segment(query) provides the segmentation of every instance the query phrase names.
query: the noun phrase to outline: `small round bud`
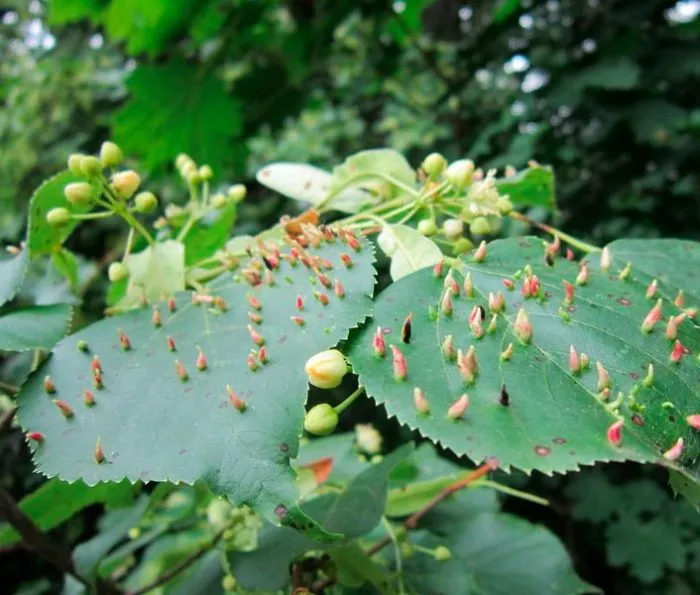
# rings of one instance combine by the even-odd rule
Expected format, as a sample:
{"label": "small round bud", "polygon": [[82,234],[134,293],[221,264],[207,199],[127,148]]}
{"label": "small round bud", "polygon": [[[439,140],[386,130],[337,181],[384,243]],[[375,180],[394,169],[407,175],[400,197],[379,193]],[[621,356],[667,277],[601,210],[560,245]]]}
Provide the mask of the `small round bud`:
{"label": "small round bud", "polygon": [[229,197],[235,202],[238,203],[244,200],[247,194],[247,189],[245,185],[241,184],[235,184],[229,188],[228,193]]}
{"label": "small round bud", "polygon": [[210,502],[207,508],[207,521],[217,530],[221,530],[228,524],[230,515],[234,507],[224,498],[216,498]]}
{"label": "small round bud", "polygon": [[84,155],[76,153],[70,155],[68,159],[68,169],[76,175],[82,176],[83,172],[81,166],[81,162],[84,156]]}
{"label": "small round bud", "polygon": [[199,175],[202,180],[209,180],[212,178],[213,174],[212,168],[208,165],[203,165],[199,168],[198,173]]}
{"label": "small round bud", "polygon": [[370,424],[357,424],[355,427],[355,432],[356,442],[359,449],[360,450],[368,454],[377,454],[381,451],[383,439],[380,433]]}
{"label": "small round bud", "polygon": [[97,157],[87,155],[82,157],[80,161],[80,169],[83,174],[88,177],[94,177],[99,175],[102,171],[102,165],[100,161]]}
{"label": "small round bud", "polygon": [[341,384],[343,378],[347,372],[347,363],[342,353],[334,349],[320,352],[309,358],[305,365],[305,370],[309,383],[319,388],[326,389],[335,388]]}
{"label": "small round bud", "polygon": [[194,185],[201,183],[202,179],[196,167],[192,168],[188,168],[186,175],[185,173],[185,178],[189,184]]}
{"label": "small round bud", "polygon": [[158,201],[156,197],[153,193],[148,191],[144,191],[137,194],[135,198],[135,207],[138,212],[143,213],[150,213],[156,208]]}
{"label": "small round bud", "polygon": [[502,215],[506,215],[510,214],[513,210],[513,205],[509,199],[504,197],[502,197],[497,200],[496,205],[497,208]]}
{"label": "small round bud", "polygon": [[127,278],[129,274],[129,270],[127,266],[121,262],[114,262],[109,266],[108,273],[109,280],[114,283],[122,280]]}
{"label": "small round bud", "polygon": [[218,193],[212,197],[212,205],[217,209],[221,209],[225,208],[228,203],[228,200],[226,196],[220,193]]}
{"label": "small round bud", "polygon": [[134,540],[141,536],[141,529],[138,527],[133,527],[128,530],[128,537],[132,540]]}
{"label": "small round bud", "polygon": [[108,167],[116,167],[123,161],[123,155],[119,146],[112,142],[106,141],[101,145],[100,154],[100,159],[103,166]]}
{"label": "small round bud", "polygon": [[460,189],[465,187],[471,180],[475,168],[474,163],[470,160],[458,160],[449,165],[445,173],[445,177],[450,184]]}
{"label": "small round bud", "polygon": [[443,546],[439,546],[434,549],[433,556],[436,561],[444,561],[449,560],[452,556],[451,552],[447,547]]}
{"label": "small round bud", "polygon": [[191,159],[187,154],[181,153],[176,157],[175,164],[178,169],[182,169],[185,165],[191,161]]}
{"label": "small round bud", "polygon": [[197,174],[198,172],[196,164],[190,159],[182,163],[184,164],[180,168],[180,173],[185,179],[190,176]]}
{"label": "small round bud", "polygon": [[76,183],[71,183],[65,186],[64,191],[66,198],[72,205],[79,206],[86,206],[92,201],[93,193],[91,185],[86,182],[74,182]]}
{"label": "small round bud", "polygon": [[446,237],[450,239],[454,240],[458,238],[462,235],[463,231],[463,222],[459,219],[453,219],[446,219],[443,224],[443,231]]}
{"label": "small round bud", "polygon": [[477,217],[471,222],[470,226],[470,230],[471,234],[476,235],[488,235],[491,231],[491,227],[488,220],[484,217]]}
{"label": "small round bud", "polygon": [[120,197],[127,200],[132,197],[140,184],[140,177],[134,170],[129,170],[117,173],[112,176],[112,187]]}
{"label": "small round bud", "polygon": [[235,592],[237,585],[237,581],[232,575],[228,574],[222,579],[222,588],[227,592]]}
{"label": "small round bud", "polygon": [[422,164],[422,168],[431,179],[435,179],[444,171],[447,166],[447,160],[440,154],[435,152],[428,155],[424,160]]}
{"label": "small round bud", "polygon": [[467,252],[473,249],[474,245],[469,239],[465,238],[459,238],[453,245],[453,254],[456,256]]}
{"label": "small round bud", "polygon": [[409,542],[402,542],[400,546],[402,557],[406,558],[410,558],[414,556],[416,551],[414,546]]}
{"label": "small round bud", "polygon": [[417,228],[418,232],[425,236],[431,236],[437,233],[438,229],[437,225],[434,219],[430,219],[426,218],[419,221]]}
{"label": "small round bud", "polygon": [[46,220],[48,224],[54,227],[61,227],[66,225],[71,219],[71,214],[69,210],[60,206],[49,211],[46,216]]}
{"label": "small round bud", "polygon": [[326,403],[323,403],[315,406],[306,413],[304,424],[305,430],[311,434],[321,436],[330,434],[334,431],[338,423],[338,414],[332,406]]}

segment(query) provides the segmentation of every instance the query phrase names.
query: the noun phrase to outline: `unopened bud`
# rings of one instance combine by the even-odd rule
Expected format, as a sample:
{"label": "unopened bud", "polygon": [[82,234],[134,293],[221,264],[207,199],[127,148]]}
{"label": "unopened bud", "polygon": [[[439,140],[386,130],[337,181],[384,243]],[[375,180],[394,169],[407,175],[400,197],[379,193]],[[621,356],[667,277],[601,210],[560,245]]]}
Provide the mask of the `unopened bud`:
{"label": "unopened bud", "polygon": [[451,184],[457,188],[460,189],[464,188],[471,181],[475,168],[474,163],[470,160],[465,159],[456,161],[449,165],[445,173],[445,179]]}
{"label": "unopened bud", "polygon": [[217,209],[223,209],[227,206],[228,202],[227,198],[224,194],[218,193],[212,197],[212,205]]}
{"label": "unopened bud", "polygon": [[228,192],[228,196],[236,203],[242,202],[245,198],[247,194],[247,189],[245,185],[241,184],[235,184],[229,188]]}
{"label": "unopened bud", "polygon": [[65,186],[64,191],[66,198],[73,206],[87,206],[92,201],[93,193],[91,185],[86,182],[74,182]]}
{"label": "unopened bud", "polygon": [[144,213],[150,213],[157,207],[158,201],[156,197],[153,193],[148,191],[144,191],[137,194],[135,198],[135,207],[137,212]]}
{"label": "unopened bud", "polygon": [[305,370],[309,383],[319,388],[326,389],[330,389],[335,388],[340,385],[348,369],[346,360],[341,352],[334,349],[318,352],[308,360],[305,365]]}
{"label": "unopened bud", "polygon": [[433,552],[433,556],[436,561],[444,561],[449,560],[452,556],[451,551],[447,547],[443,546],[437,546]]}
{"label": "unopened bud", "polygon": [[124,263],[120,262],[114,262],[109,266],[108,273],[109,280],[114,283],[126,279],[129,275],[129,269]]}
{"label": "unopened bud", "polygon": [[72,217],[70,211],[63,207],[57,207],[48,211],[46,218],[47,223],[53,227],[62,227],[68,224]]}
{"label": "unopened bud", "polygon": [[95,177],[99,175],[102,171],[102,165],[100,161],[97,157],[87,155],[81,157],[80,164],[80,169],[83,175],[90,177]]}
{"label": "unopened bud", "polygon": [[434,152],[428,155],[424,160],[422,164],[423,169],[430,179],[435,179],[447,168],[447,160],[439,153]]}
{"label": "unopened bud", "polygon": [[452,247],[453,253],[456,256],[463,254],[468,252],[474,248],[473,242],[466,238],[462,237],[455,241]]}
{"label": "unopened bud", "polygon": [[338,425],[338,414],[332,406],[326,403],[322,403],[313,407],[306,413],[304,421],[304,429],[311,434],[323,436],[332,433]]}
{"label": "unopened bud", "polygon": [[84,155],[76,153],[70,155],[67,162],[69,170],[75,175],[82,176],[83,172],[81,168],[81,162],[84,156]]}
{"label": "unopened bud", "polygon": [[140,177],[134,170],[128,170],[114,174],[111,180],[111,186],[120,197],[126,200],[130,199],[135,193],[141,182]]}
{"label": "unopened bud", "polygon": [[212,168],[208,165],[205,164],[200,167],[198,171],[199,177],[203,180],[207,181],[211,179],[213,177],[213,173]]}
{"label": "unopened bud", "polygon": [[418,223],[417,228],[418,232],[425,236],[431,236],[437,233],[438,229],[437,225],[434,219],[423,219]]}
{"label": "unopened bud", "polygon": [[443,231],[446,237],[451,240],[455,240],[461,236],[463,232],[463,222],[459,219],[452,218],[444,221],[443,226]]}
{"label": "unopened bud", "polygon": [[474,235],[486,235],[492,232],[491,226],[488,220],[484,217],[476,217],[470,224],[470,233]]}
{"label": "unopened bud", "polygon": [[101,145],[100,154],[100,159],[103,166],[108,167],[116,167],[123,161],[123,155],[119,146],[112,142],[106,141]]}

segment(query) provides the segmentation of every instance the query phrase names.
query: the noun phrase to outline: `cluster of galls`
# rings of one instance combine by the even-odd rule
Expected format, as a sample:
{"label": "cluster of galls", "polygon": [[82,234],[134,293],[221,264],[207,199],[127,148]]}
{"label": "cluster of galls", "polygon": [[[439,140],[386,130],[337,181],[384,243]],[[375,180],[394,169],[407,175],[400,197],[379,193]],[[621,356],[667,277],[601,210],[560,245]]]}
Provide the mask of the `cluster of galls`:
{"label": "cluster of galls", "polygon": [[[469,226],[469,233],[473,236],[485,236],[498,230],[501,217],[508,214],[514,209],[508,197],[500,194],[495,184],[496,169],[484,173],[482,169],[477,169],[471,160],[462,159],[449,164],[440,153],[432,153],[425,158],[421,168],[426,178],[425,195],[434,197],[433,202],[438,206],[442,201],[453,207],[455,202],[461,205],[459,216],[445,219],[440,228],[434,217],[424,219],[419,222],[417,228],[420,233],[426,236],[431,236],[440,233],[453,244],[454,254],[460,254],[473,249],[473,243],[464,236],[465,224]],[[506,176],[513,176],[517,172],[511,167],[507,167]]]}

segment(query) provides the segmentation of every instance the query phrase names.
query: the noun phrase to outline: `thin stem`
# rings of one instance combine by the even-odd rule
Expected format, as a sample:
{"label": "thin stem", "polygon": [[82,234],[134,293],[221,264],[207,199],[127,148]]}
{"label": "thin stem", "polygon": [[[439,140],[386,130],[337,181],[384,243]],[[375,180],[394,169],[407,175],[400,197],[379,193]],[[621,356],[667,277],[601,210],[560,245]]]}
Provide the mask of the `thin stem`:
{"label": "thin stem", "polygon": [[117,210],[117,213],[125,219],[130,226],[134,228],[145,238],[149,245],[153,247],[156,243],[153,237],[143,225],[130,213],[122,207]]}
{"label": "thin stem", "polygon": [[524,500],[544,506],[549,506],[550,502],[543,498],[506,486],[494,481],[485,479],[481,479],[473,483],[471,487],[473,488],[482,487],[487,487],[499,492]]}
{"label": "thin stem", "polygon": [[351,405],[365,390],[364,386],[360,385],[357,389],[342,402],[334,407],[335,412],[339,415]]}
{"label": "thin stem", "polygon": [[509,216],[513,219],[529,224],[553,236],[557,236],[563,241],[570,245],[587,253],[597,252],[601,251],[601,248],[577,239],[549,225],[535,221],[518,212],[514,211]]}
{"label": "thin stem", "polygon": [[0,390],[8,394],[13,395],[19,393],[20,388],[16,385],[2,381],[0,381]]}
{"label": "thin stem", "polygon": [[106,218],[111,216],[114,214],[113,211],[102,211],[98,212],[79,214],[72,214],[70,218],[77,220],[86,220]]}
{"label": "thin stem", "polygon": [[177,241],[183,241],[198,219],[198,218],[195,214],[191,214],[183,227],[180,231],[177,237]]}
{"label": "thin stem", "polygon": [[402,573],[402,560],[400,548],[397,536],[390,521],[384,516],[382,518],[382,523],[385,527],[394,547],[396,571],[398,579],[398,585],[399,595],[403,595],[405,593]]}
{"label": "thin stem", "polygon": [[123,256],[122,261],[126,261],[131,252],[135,235],[135,231],[134,228],[130,228],[128,234]]}
{"label": "thin stem", "polygon": [[145,586],[133,591],[128,592],[127,595],[142,595],[167,583],[179,574],[184,571],[206,554],[213,549],[223,536],[224,532],[230,527],[227,526],[218,532],[209,544],[205,545],[193,554],[176,565],[162,575]]}

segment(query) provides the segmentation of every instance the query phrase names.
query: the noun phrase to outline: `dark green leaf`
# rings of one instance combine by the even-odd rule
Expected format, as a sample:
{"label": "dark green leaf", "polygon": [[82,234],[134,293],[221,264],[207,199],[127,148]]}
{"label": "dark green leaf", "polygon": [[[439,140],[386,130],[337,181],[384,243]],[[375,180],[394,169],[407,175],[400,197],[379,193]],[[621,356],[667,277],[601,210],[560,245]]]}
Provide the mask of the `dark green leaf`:
{"label": "dark green leaf", "polygon": [[60,251],[56,251],[51,254],[51,259],[53,264],[56,269],[63,277],[67,279],[71,287],[74,291],[77,289],[79,282],[79,267],[77,258],[72,252],[63,247]]}
{"label": "dark green leaf", "polygon": [[0,317],[0,351],[22,351],[36,348],[51,349],[69,332],[72,315],[72,306],[64,304],[54,304],[56,305],[38,306],[16,310]]}
{"label": "dark green leaf", "polygon": [[499,193],[508,195],[512,203],[517,206],[540,206],[554,211],[555,205],[555,195],[554,176],[551,166],[536,166],[527,168],[511,178],[501,178],[496,180],[496,186]]}
{"label": "dark green leaf", "polygon": [[495,23],[501,23],[507,20],[520,6],[520,0],[499,0],[499,1],[494,10],[493,19]]}
{"label": "dark green leaf", "polygon": [[236,214],[236,204],[229,204],[222,210],[215,213],[211,220],[200,220],[190,231],[184,240],[185,250],[185,265],[190,266],[204,259],[214,255],[217,250],[224,248],[234,225]]}
{"label": "dark green leaf", "polygon": [[0,307],[12,299],[13,299],[19,290],[24,279],[29,261],[29,251],[25,247],[17,256],[8,256],[0,260]]}

